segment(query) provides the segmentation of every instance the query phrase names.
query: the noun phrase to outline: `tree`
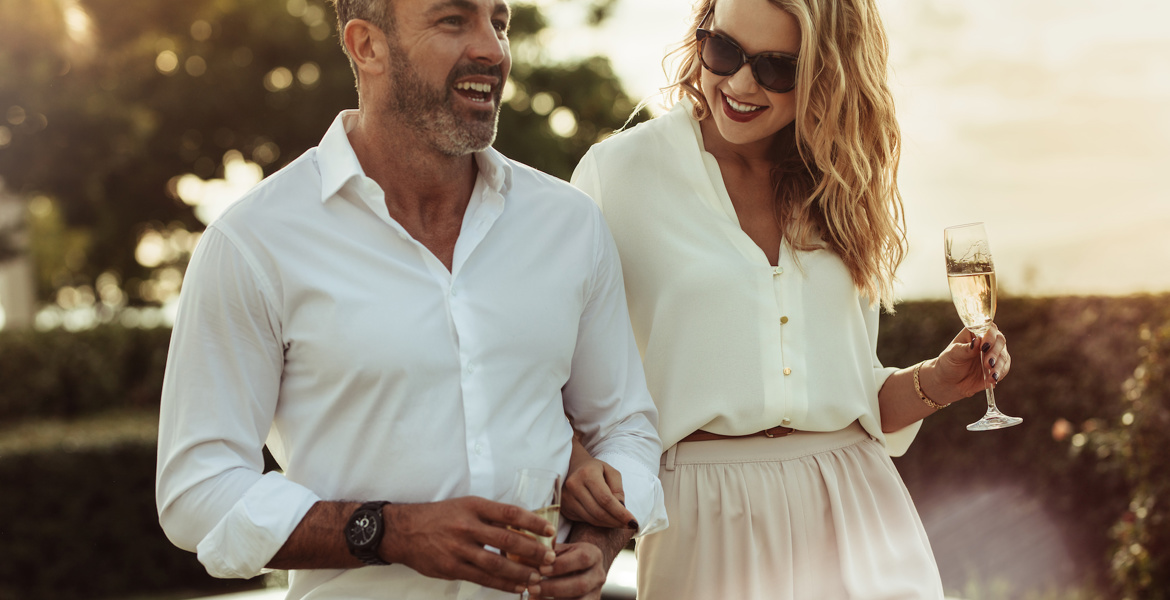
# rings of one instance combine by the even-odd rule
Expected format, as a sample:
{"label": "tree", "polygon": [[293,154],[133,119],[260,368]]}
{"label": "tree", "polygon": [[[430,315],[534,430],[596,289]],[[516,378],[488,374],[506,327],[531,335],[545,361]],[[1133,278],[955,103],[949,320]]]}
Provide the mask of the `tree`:
{"label": "tree", "polygon": [[[255,163],[268,175],[316,144],[338,110],[357,105],[351,70],[337,43],[333,10],[322,0],[195,0],[166,4],[153,0],[0,0],[0,107],[0,117],[8,117],[0,132],[0,175],[20,196],[38,199],[40,208],[31,215],[32,246],[38,264],[40,298],[47,299],[64,286],[93,286],[100,277],[120,282],[131,305],[163,300],[161,276],[182,269],[203,224],[183,198],[180,183],[224,177],[233,164]],[[593,57],[569,64],[516,63],[496,147],[506,154],[564,178],[591,143],[623,123],[633,106],[605,59]],[[546,25],[537,7],[518,5],[511,34],[514,47],[539,43],[537,34]],[[594,20],[603,19],[615,0],[598,0],[591,5]],[[142,241],[157,242],[154,253],[142,251]]]}

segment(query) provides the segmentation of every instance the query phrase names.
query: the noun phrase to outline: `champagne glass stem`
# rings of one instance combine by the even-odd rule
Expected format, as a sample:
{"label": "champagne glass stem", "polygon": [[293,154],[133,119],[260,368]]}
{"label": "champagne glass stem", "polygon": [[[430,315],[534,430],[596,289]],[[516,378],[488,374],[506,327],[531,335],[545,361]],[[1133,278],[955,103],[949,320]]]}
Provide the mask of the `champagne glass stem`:
{"label": "champagne glass stem", "polygon": [[[985,391],[987,406],[987,414],[1000,414],[996,406],[994,394],[994,382],[991,387],[985,387]],[[982,347],[980,347],[980,369],[985,386],[988,378],[987,373],[987,366],[985,362]]]}

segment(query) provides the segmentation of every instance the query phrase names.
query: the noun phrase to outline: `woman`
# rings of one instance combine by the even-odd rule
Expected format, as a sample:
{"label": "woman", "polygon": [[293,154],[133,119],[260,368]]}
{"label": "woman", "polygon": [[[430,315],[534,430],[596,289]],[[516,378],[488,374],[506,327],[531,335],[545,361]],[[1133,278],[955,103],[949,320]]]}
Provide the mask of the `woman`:
{"label": "woman", "polygon": [[[901,202],[896,183],[900,136],[886,79],[887,43],[874,0],[700,0],[694,14],[694,30],[681,49],[672,111],[594,146],[579,164],[572,181],[600,204],[621,253],[631,318],[659,415],[664,453],[660,471],[671,526],[638,542],[638,599],[791,598],[942,598],[938,569],[916,510],[889,456],[903,453],[927,415],[1002,379],[1011,365],[1004,338],[995,327],[979,340],[962,330],[938,357],[906,369],[883,368],[876,356],[879,306],[892,307],[894,273],[906,247]],[[566,515],[609,526],[625,522],[599,508],[612,499],[601,480],[604,465],[578,460],[565,492]]]}

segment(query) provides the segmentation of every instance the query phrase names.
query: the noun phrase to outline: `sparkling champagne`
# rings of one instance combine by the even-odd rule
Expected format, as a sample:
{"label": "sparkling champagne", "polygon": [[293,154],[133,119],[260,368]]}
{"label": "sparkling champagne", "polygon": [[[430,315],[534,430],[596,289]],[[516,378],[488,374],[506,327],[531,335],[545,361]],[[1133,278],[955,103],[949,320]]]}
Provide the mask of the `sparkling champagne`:
{"label": "sparkling champagne", "polygon": [[996,277],[994,272],[952,274],[948,275],[948,282],[953,302],[964,325],[975,334],[981,335],[987,331],[994,317],[996,309]]}
{"label": "sparkling champagne", "polygon": [[[533,513],[549,522],[555,530],[559,527],[559,511],[560,505],[558,504],[532,510]],[[545,546],[552,549],[555,541],[556,535],[550,536],[539,536],[527,530],[523,530],[508,526],[507,529],[535,539]],[[506,557],[511,560],[519,562],[519,556],[510,553],[506,553]]]}

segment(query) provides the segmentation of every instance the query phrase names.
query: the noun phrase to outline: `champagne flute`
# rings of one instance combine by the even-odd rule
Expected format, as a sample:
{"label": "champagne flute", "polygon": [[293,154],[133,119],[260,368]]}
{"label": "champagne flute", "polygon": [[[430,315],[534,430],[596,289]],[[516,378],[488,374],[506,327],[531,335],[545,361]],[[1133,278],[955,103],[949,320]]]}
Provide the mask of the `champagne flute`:
{"label": "champagne flute", "polygon": [[[948,281],[953,302],[965,327],[979,338],[990,329],[996,308],[996,277],[988,240],[983,223],[973,223],[944,228],[944,243]],[[985,388],[987,404],[986,414],[978,421],[966,426],[969,431],[984,431],[1010,427],[1021,423],[1023,418],[1008,416],[1000,412],[996,406],[993,386]],[[980,368],[986,382],[986,372],[983,366],[983,353],[980,347]]]}
{"label": "champagne flute", "polygon": [[[559,473],[537,468],[522,468],[517,471],[512,492],[511,503],[531,511],[551,524],[555,531],[559,525],[559,512],[561,500],[561,477]],[[534,538],[550,549],[554,547],[556,532],[551,536],[540,536],[528,531],[508,526],[510,530]],[[505,553],[510,560],[519,561],[519,556]],[[524,591],[519,597],[523,600],[528,598],[528,592]]]}

